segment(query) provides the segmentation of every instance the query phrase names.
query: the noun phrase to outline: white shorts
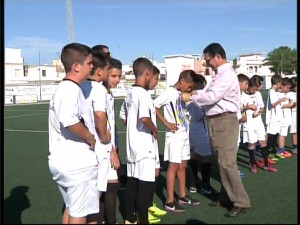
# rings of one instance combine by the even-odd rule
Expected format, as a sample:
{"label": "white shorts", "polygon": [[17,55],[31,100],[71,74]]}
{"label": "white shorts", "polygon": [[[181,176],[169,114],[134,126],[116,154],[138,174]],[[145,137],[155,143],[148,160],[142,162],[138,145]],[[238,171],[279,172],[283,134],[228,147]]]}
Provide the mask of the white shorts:
{"label": "white shorts", "polygon": [[107,184],[109,176],[109,168],[111,167],[111,163],[110,159],[102,159],[99,161],[98,170],[97,187],[99,191],[104,192],[106,192],[107,188]]}
{"label": "white shorts", "polygon": [[129,177],[133,177],[143,181],[155,182],[155,174],[156,164],[155,159],[145,158],[137,162],[133,163],[131,163],[127,162],[127,176]]}
{"label": "white shorts", "polygon": [[288,134],[288,130],[289,126],[281,126],[280,128],[279,135],[282,136],[286,137]]}
{"label": "white shorts", "polygon": [[269,123],[267,126],[267,133],[270,134],[275,135],[279,133],[280,131],[281,123],[279,122],[275,122],[273,123]]}
{"label": "white shorts", "polygon": [[59,190],[62,196],[67,209],[68,209],[71,216],[77,218],[82,217],[86,217],[87,215],[94,214],[99,212],[99,192],[96,187],[97,183],[97,170],[95,170],[89,179],[75,186],[65,187],[58,185]]}
{"label": "white shorts", "polygon": [[297,133],[297,115],[296,114],[292,114],[292,125],[290,125],[290,130],[289,131],[291,134],[296,133]]}
{"label": "white shorts", "polygon": [[265,141],[266,139],[266,132],[264,130],[260,129],[261,130],[253,130],[243,131],[243,143],[249,143],[253,144],[257,142],[258,141]]}
{"label": "white shorts", "polygon": [[169,137],[166,137],[165,143],[164,156],[164,161],[168,161],[174,163],[181,163],[182,160],[189,160],[190,158],[190,147],[189,138],[185,139]]}
{"label": "white shorts", "polygon": [[117,170],[115,170],[111,165],[109,168],[108,176],[108,180],[118,180]]}

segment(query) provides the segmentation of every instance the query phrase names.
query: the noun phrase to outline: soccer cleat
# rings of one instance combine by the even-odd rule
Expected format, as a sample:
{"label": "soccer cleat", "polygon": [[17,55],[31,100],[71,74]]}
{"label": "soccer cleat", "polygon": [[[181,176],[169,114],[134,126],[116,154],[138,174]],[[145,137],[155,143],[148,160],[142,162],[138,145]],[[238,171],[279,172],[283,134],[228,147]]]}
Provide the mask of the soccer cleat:
{"label": "soccer cleat", "polygon": [[273,160],[270,158],[268,158],[268,163],[272,165],[276,164],[277,162],[278,161]]}
{"label": "soccer cleat", "polygon": [[167,213],[168,212],[157,207],[155,203],[153,203],[153,205],[148,209],[150,213],[157,217],[166,215]]}
{"label": "soccer cleat", "polygon": [[210,184],[203,184],[200,190],[200,193],[203,194],[209,195],[212,194],[212,188]]}
{"label": "soccer cleat", "polygon": [[287,158],[291,157],[293,155],[291,153],[285,150],[283,153],[284,157]]}
{"label": "soccer cleat", "polygon": [[187,196],[179,198],[178,199],[178,204],[180,205],[185,204],[196,205],[200,205],[200,201],[197,200],[189,197]]}
{"label": "soccer cleat", "polygon": [[253,165],[250,165],[251,169],[251,172],[256,174],[257,173],[258,173],[257,167],[254,163]]}
{"label": "soccer cleat", "polygon": [[273,167],[270,165],[266,166],[263,168],[267,171],[273,172],[277,172],[277,169]]}
{"label": "soccer cleat", "polygon": [[192,186],[189,188],[189,192],[192,193],[196,193],[197,192],[197,188]]}
{"label": "soccer cleat", "polygon": [[247,175],[243,172],[241,171],[240,171],[239,170],[240,177],[243,178]]}
{"label": "soccer cleat", "polygon": [[256,160],[256,164],[259,168],[263,168],[265,165],[264,161]]}
{"label": "soccer cleat", "polygon": [[276,154],[269,154],[268,158],[272,160],[277,162],[279,159],[274,155]]}
{"label": "soccer cleat", "polygon": [[170,211],[172,211],[176,213],[181,213],[185,212],[185,209],[184,209],[174,201],[173,202],[167,203],[165,205],[165,210]]}
{"label": "soccer cleat", "polygon": [[276,153],[275,156],[281,159],[284,159],[285,158],[284,153]]}
{"label": "soccer cleat", "polygon": [[152,215],[152,213],[148,212],[148,220],[149,224],[155,224],[160,222],[161,220],[162,219],[155,217],[157,216]]}

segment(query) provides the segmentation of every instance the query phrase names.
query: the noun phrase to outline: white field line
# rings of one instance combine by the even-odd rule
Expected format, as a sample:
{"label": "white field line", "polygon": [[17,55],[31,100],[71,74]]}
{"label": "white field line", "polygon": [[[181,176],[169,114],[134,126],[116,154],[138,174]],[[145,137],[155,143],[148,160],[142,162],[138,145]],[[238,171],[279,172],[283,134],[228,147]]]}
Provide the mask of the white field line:
{"label": "white field line", "polygon": [[[9,129],[4,129],[4,131],[13,132],[17,132],[32,133],[48,133],[48,131],[44,131],[32,130],[25,130]],[[125,131],[122,131],[118,132],[118,134],[124,134],[127,132]],[[159,131],[159,133],[163,133],[166,131]]]}
{"label": "white field line", "polygon": [[16,118],[30,116],[39,115],[48,114],[48,112],[46,113],[40,113],[32,114],[20,115],[7,117],[3,118],[6,119]]}

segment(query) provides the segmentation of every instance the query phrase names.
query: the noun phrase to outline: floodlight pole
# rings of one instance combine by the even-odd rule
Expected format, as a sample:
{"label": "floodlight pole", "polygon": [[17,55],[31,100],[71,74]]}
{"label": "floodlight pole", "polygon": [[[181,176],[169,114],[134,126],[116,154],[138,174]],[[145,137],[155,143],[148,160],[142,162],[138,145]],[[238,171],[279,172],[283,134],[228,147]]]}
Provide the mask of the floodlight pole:
{"label": "floodlight pole", "polygon": [[40,51],[39,54],[39,79],[40,93],[40,103],[42,100],[41,95],[42,97],[41,90],[41,73],[40,69],[41,71],[40,66]]}

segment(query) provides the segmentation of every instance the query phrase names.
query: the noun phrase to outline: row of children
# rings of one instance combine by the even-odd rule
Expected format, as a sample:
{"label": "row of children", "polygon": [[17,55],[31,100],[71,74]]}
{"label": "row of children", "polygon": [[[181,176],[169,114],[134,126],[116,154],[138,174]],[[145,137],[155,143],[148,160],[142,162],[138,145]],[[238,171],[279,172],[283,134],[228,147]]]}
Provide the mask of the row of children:
{"label": "row of children", "polygon": [[[243,74],[238,74],[238,77],[242,94],[241,97],[241,121],[243,132],[243,142],[248,144],[251,172],[257,173],[259,167],[271,172],[277,172],[277,169],[273,166],[279,158],[286,158],[291,157],[291,153],[285,149],[285,141],[289,130],[292,135],[293,148],[292,153],[297,154],[296,103],[297,81],[297,77],[287,78],[289,77],[282,78],[281,76],[277,75],[272,76],[271,81],[272,87],[268,92],[266,111],[266,118],[267,132],[262,119],[261,114],[265,112],[265,107],[261,92],[263,84],[263,79],[261,76],[255,75],[250,78]],[[259,146],[263,160],[255,160],[257,144]],[[278,150],[275,149],[278,143]]]}

